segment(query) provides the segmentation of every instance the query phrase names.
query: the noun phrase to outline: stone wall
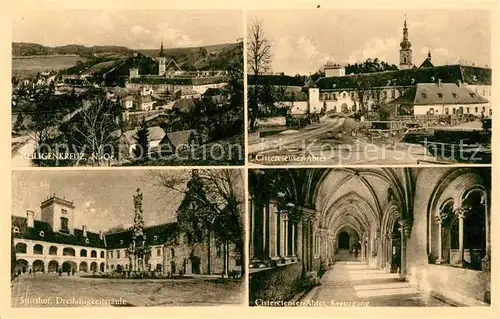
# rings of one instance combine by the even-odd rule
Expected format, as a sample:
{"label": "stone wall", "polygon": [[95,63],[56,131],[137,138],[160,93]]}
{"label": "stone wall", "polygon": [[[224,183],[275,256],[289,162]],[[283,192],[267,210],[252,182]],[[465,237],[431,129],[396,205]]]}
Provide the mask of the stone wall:
{"label": "stone wall", "polygon": [[[413,224],[410,236],[407,243],[407,274],[406,278],[413,284],[426,291],[439,294],[446,298],[462,303],[473,303],[473,300],[466,300],[469,298],[479,301],[479,303],[486,301],[490,288],[490,273],[486,272],[453,267],[448,265],[439,265],[429,264],[428,257],[429,244],[428,223],[428,204],[431,198],[432,191],[447,171],[446,169],[440,168],[433,169],[427,168],[421,172],[418,178],[416,186],[414,203]],[[448,186],[453,189],[461,180],[460,178]],[[446,190],[442,193],[446,194],[448,190]]]}
{"label": "stone wall", "polygon": [[290,264],[264,270],[251,274],[250,273],[249,291],[250,295],[249,300],[251,306],[254,306],[257,299],[261,299],[267,301],[290,300],[298,291],[297,291],[298,282],[301,276],[302,264],[298,262],[296,263]]}

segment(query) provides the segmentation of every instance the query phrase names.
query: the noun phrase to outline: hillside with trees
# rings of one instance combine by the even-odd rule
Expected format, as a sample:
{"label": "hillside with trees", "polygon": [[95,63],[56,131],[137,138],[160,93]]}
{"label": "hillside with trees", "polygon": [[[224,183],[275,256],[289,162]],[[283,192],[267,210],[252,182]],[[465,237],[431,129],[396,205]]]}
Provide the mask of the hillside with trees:
{"label": "hillside with trees", "polygon": [[19,57],[25,56],[48,55],[78,55],[83,57],[87,57],[96,54],[102,54],[106,53],[113,54],[118,54],[122,55],[131,53],[134,50],[121,46],[94,46],[88,47],[81,45],[71,44],[53,47],[45,46],[35,43],[12,42],[12,56]]}

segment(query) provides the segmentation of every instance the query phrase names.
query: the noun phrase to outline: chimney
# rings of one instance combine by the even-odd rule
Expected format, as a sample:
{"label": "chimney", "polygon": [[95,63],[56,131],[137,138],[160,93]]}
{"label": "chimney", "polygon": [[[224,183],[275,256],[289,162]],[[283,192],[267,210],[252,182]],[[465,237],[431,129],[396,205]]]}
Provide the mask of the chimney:
{"label": "chimney", "polygon": [[428,51],[428,60],[431,61],[431,53],[432,52]]}
{"label": "chimney", "polygon": [[99,236],[100,240],[103,240],[104,238],[104,233],[101,229],[99,232]]}
{"label": "chimney", "polygon": [[460,80],[457,81],[457,85],[460,89],[462,86],[462,81]]}
{"label": "chimney", "polygon": [[438,87],[441,87],[441,79],[438,79]]}
{"label": "chimney", "polygon": [[85,237],[87,237],[87,227],[86,225],[82,225],[83,237],[87,238]]}
{"label": "chimney", "polygon": [[34,212],[29,210],[27,210],[27,227],[32,228],[34,228]]}

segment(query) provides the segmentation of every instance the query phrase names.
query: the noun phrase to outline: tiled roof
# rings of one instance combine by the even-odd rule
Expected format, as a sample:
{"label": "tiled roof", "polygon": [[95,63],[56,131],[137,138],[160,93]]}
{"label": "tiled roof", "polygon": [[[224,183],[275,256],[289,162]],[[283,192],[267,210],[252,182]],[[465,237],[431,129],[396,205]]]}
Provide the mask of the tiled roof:
{"label": "tiled roof", "polygon": [[115,96],[120,98],[123,97],[127,96],[129,93],[125,88],[117,87],[113,87],[111,90],[111,91]]}
{"label": "tiled roof", "polygon": [[448,65],[426,68],[418,68],[354,75],[348,75],[340,77],[324,77],[317,80],[316,85],[322,90],[352,89],[356,87],[359,80],[368,81],[372,87],[401,86],[411,86],[420,83],[436,83],[440,79],[442,83],[456,83],[459,81],[473,85],[491,85],[491,69],[479,67],[458,65]]}
{"label": "tiled roof", "polygon": [[[165,135],[165,131],[159,126],[148,127],[149,135],[149,141],[159,140],[163,139]],[[137,134],[137,130],[130,130],[123,133],[123,134],[128,141],[132,143],[136,143],[134,138]]]}
{"label": "tiled roof", "polygon": [[224,95],[224,91],[222,89],[218,88],[209,88],[202,94],[205,96],[213,96]]}
{"label": "tiled roof", "polygon": [[[84,237],[82,229],[74,229],[74,233],[73,235],[56,232],[53,231],[49,223],[37,220],[34,221],[34,228],[27,227],[27,221],[26,217],[12,216],[12,227],[19,227],[19,233],[13,233],[14,238],[19,238],[63,244],[85,246],[99,248],[104,248],[104,240],[100,240],[98,233],[87,231],[87,237]],[[86,238],[88,238],[88,242],[87,244]],[[43,237],[41,234],[43,231]]]}
{"label": "tiled roof", "polygon": [[193,99],[189,98],[185,99],[180,99],[176,100],[175,105],[174,103],[173,109],[176,109],[182,112],[188,112],[194,108],[195,104]]}
{"label": "tiled roof", "polygon": [[169,142],[171,143],[173,148],[177,148],[177,146],[184,145],[189,145],[189,137],[192,135],[190,134],[196,131],[194,130],[185,130],[183,131],[171,132],[167,133],[167,134],[160,143],[161,144],[165,144]]}
{"label": "tiled roof", "polygon": [[[149,245],[160,245],[166,243],[167,241],[175,236],[178,229],[177,227],[177,223],[168,223],[147,227],[144,229],[146,237],[146,243]],[[107,249],[127,248],[132,241],[133,234],[133,230],[128,230],[124,231],[110,234],[106,234]]]}
{"label": "tiled roof", "polygon": [[423,105],[432,105],[437,104],[441,105],[452,104],[481,104],[488,103],[488,100],[475,93],[464,85],[459,85],[451,83],[443,83],[439,84],[429,83],[421,83],[407,91],[404,95],[393,101],[393,103],[400,104]]}
{"label": "tiled roof", "polygon": [[[306,82],[305,77],[299,76],[295,77],[284,75],[260,75],[259,78],[259,84],[268,84],[278,86],[300,86],[300,87],[304,86]],[[248,85],[255,85],[255,77],[252,75],[248,75]]]}
{"label": "tiled roof", "polygon": [[86,80],[85,79],[81,79],[67,78],[68,79],[64,79],[64,83],[67,84],[79,86],[90,86],[90,83]]}
{"label": "tiled roof", "polygon": [[430,58],[426,58],[420,66],[419,68],[425,68],[434,67],[434,65],[432,63]]}
{"label": "tiled roof", "polygon": [[129,83],[160,85],[162,84],[181,85],[202,85],[218,83],[223,83],[227,82],[227,77],[222,76],[204,77],[182,78],[170,78],[155,76],[156,77],[149,76],[147,77],[143,77],[133,78],[129,80]]}

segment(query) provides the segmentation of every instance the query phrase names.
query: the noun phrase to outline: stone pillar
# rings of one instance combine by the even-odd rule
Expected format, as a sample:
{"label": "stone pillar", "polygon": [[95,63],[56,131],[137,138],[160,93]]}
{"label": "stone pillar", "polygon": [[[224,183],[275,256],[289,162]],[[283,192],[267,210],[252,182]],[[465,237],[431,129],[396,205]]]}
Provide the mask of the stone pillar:
{"label": "stone pillar", "polygon": [[336,239],[332,237],[332,245],[331,249],[332,261],[335,261],[336,245]]}
{"label": "stone pillar", "polygon": [[255,222],[255,202],[252,196],[249,200],[250,216],[250,236],[249,240],[250,254],[249,258],[250,260],[254,259],[255,255],[255,251],[256,247],[254,246],[254,242]]}
{"label": "stone pillar", "polygon": [[361,241],[361,261],[364,262],[366,261],[366,234],[365,232],[362,236]]}
{"label": "stone pillar", "polygon": [[261,242],[262,240],[261,246],[260,248],[261,252],[259,256],[260,258],[267,259],[267,258],[269,254],[269,249],[268,245],[269,245],[266,234],[268,225],[267,224],[267,220],[268,220],[267,216],[269,213],[269,205],[266,205],[262,210],[262,235]]}
{"label": "stone pillar", "polygon": [[490,230],[490,213],[489,204],[487,200],[487,194],[485,193],[484,192],[481,198],[481,203],[484,207],[485,219],[486,250],[484,258],[482,259],[481,268],[484,271],[490,272],[491,270],[491,253]]}
{"label": "stone pillar", "polygon": [[438,224],[438,255],[436,260],[436,264],[442,264],[444,261],[442,254],[442,226],[443,220],[442,216],[440,212],[439,211],[437,217],[436,215],[436,220]]}
{"label": "stone pillar", "polygon": [[304,264],[306,271],[310,270],[309,269],[309,259],[310,247],[309,242],[310,242],[309,238],[310,234],[309,226],[309,222],[308,218],[304,218],[303,221],[303,244],[302,248]]}
{"label": "stone pillar", "polygon": [[295,234],[295,226],[296,228],[295,222],[292,221],[291,224],[291,250],[290,254],[291,256],[295,256],[296,255],[295,248],[295,239],[296,241]]}
{"label": "stone pillar", "polygon": [[407,264],[406,266],[407,255],[406,257],[407,252],[406,247],[407,237],[409,230],[409,224],[407,220],[400,220],[399,222],[400,226],[401,238],[401,269],[400,274],[402,278],[405,278],[407,271]]}
{"label": "stone pillar", "polygon": [[287,241],[288,233],[287,224],[288,222],[287,213],[282,211],[279,216],[280,216],[280,256],[283,257],[287,256]]}
{"label": "stone pillar", "polygon": [[272,259],[273,258],[277,257],[277,234],[278,224],[277,211],[276,207],[272,202],[269,206],[269,255]]}
{"label": "stone pillar", "polygon": [[307,221],[307,269],[310,270],[312,269],[312,263],[314,251],[313,241],[314,237],[313,227],[312,222],[310,218],[308,218]]}
{"label": "stone pillar", "polygon": [[376,245],[377,253],[377,267],[379,268],[383,268],[383,254],[384,256],[382,249],[383,251],[383,241],[381,237],[381,233],[380,229],[378,229],[376,235],[376,239],[377,247]]}
{"label": "stone pillar", "polygon": [[459,207],[459,208],[455,210],[455,214],[456,214],[459,220],[459,261],[460,265],[463,265],[464,257],[464,221],[466,209],[463,207]]}
{"label": "stone pillar", "polygon": [[392,264],[392,234],[388,232],[387,232],[385,236],[386,240],[386,251],[385,256],[386,260],[386,264],[385,266],[387,270],[387,272],[390,272]]}
{"label": "stone pillar", "polygon": [[304,241],[303,235],[303,231],[302,218],[300,218],[300,219],[297,223],[297,251],[296,253],[299,259],[302,260],[303,260],[303,239]]}

